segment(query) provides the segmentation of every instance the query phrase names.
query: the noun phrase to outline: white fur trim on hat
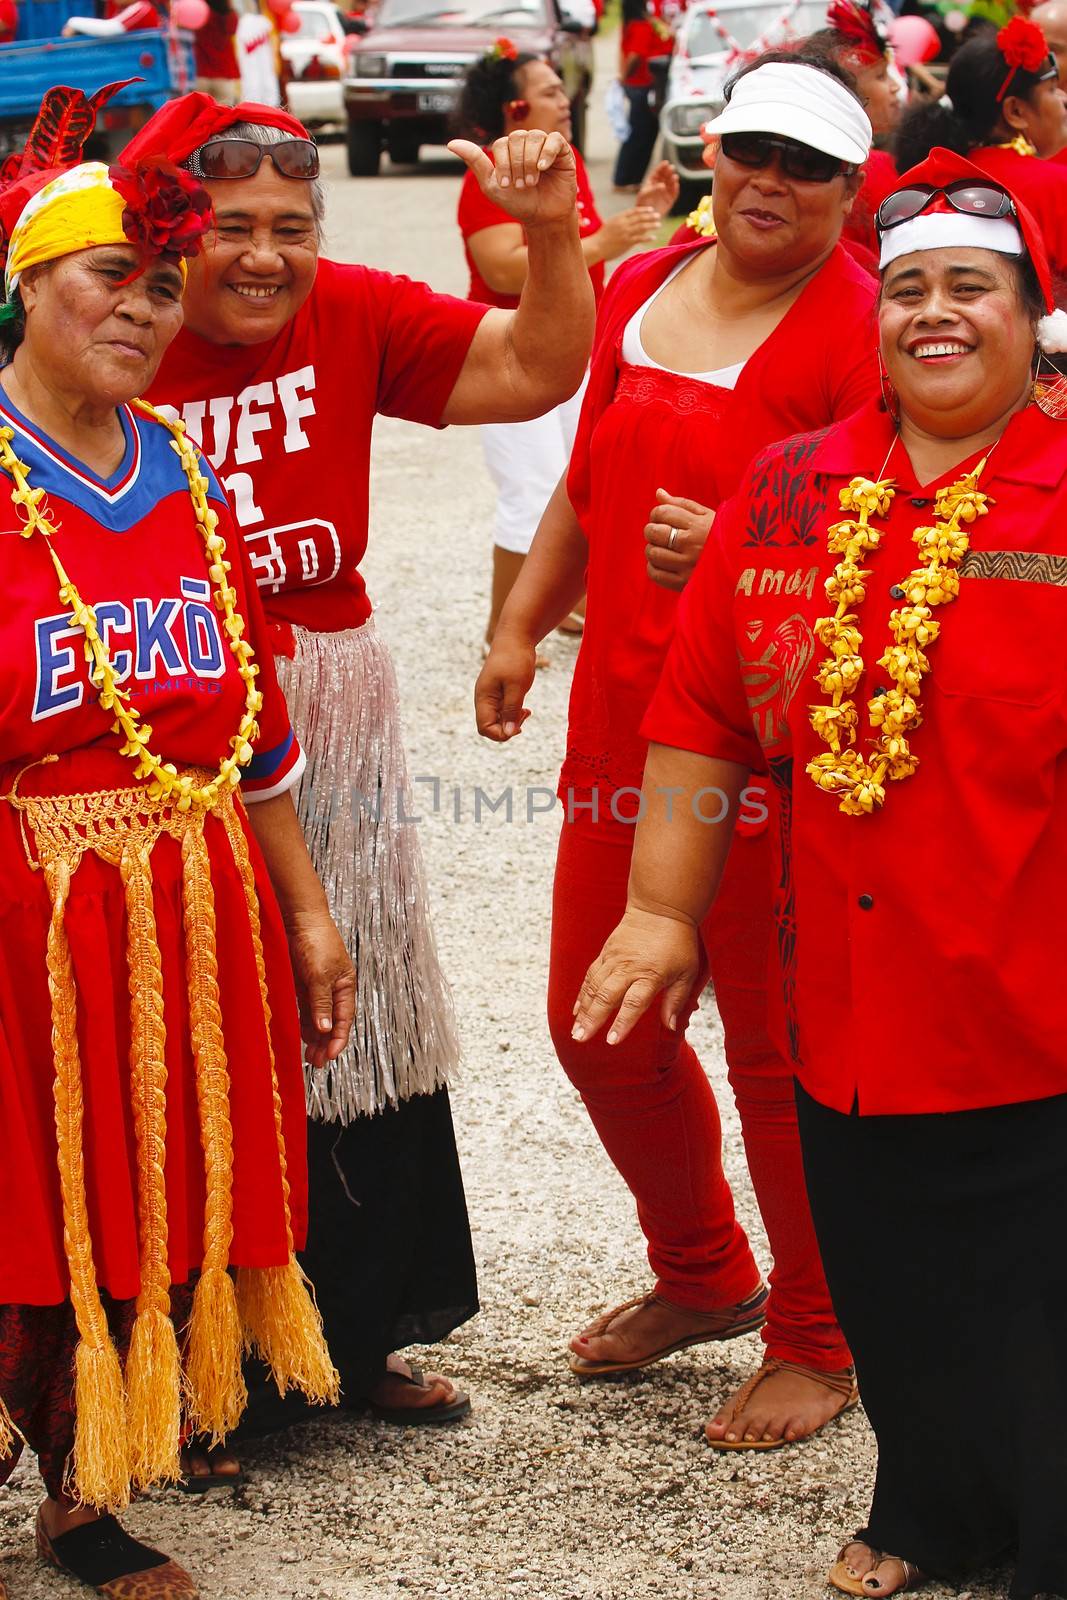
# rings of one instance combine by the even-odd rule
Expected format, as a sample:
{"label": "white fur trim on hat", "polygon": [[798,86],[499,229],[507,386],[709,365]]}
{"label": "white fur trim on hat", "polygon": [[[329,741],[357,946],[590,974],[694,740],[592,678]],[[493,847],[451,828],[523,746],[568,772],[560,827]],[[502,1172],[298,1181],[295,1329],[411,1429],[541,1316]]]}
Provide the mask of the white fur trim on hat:
{"label": "white fur trim on hat", "polygon": [[923,213],[881,233],[880,264],[882,270],[899,257],[918,251],[957,247],[981,248],[1016,257],[1024,254],[1023,239],[1015,222],[1006,217],[998,218],[967,215],[953,210]]}
{"label": "white fur trim on hat", "polygon": [[1056,309],[1039,320],[1037,326],[1037,339],[1040,349],[1047,355],[1067,352],[1067,311]]}
{"label": "white fur trim on hat", "polygon": [[853,165],[861,165],[869,156],[873,135],[870,120],[856,96],[831,74],[802,62],[792,63],[769,63],[754,69],[736,82],[729,101],[720,114],[705,125],[704,132],[716,136],[733,133],[762,133],[788,138]]}

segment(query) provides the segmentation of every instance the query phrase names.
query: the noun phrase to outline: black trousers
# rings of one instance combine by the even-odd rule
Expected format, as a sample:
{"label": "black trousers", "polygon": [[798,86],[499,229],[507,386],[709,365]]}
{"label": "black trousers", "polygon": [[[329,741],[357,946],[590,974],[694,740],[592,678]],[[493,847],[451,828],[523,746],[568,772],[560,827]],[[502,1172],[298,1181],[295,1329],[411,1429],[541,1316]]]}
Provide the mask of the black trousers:
{"label": "black trousers", "polygon": [[630,130],[627,138],[620,147],[617,156],[613,179],[615,186],[625,186],[641,183],[649,165],[659,132],[659,116],[650,104],[649,90],[624,86],[630,110]]}
{"label": "black trousers", "polygon": [[878,1470],[868,1527],[862,1533],[876,1548],[908,1558],[930,1575],[953,1581],[982,1566],[1013,1562],[1012,1600],[1067,1591],[1067,1097],[946,1115],[863,1117],[829,1111],[798,1088],[798,1118],[812,1211],[834,1307],[856,1363],[863,1402],[878,1440]]}

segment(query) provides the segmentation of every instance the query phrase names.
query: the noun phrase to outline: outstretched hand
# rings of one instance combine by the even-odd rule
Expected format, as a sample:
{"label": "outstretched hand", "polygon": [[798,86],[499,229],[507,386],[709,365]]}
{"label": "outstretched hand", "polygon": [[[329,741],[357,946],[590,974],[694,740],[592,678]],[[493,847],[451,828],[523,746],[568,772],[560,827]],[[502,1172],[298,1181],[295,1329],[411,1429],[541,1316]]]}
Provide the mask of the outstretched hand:
{"label": "outstretched hand", "polygon": [[680,181],[677,171],[669,161],[663,159],[648,173],[637,194],[634,204],[640,207],[652,207],[661,218],[667,215],[677,200],[680,192]]}
{"label": "outstretched hand", "polygon": [[593,1037],[611,1017],[607,1044],[621,1043],[661,993],[661,1021],[675,1032],[699,971],[699,933],[692,923],[658,913],[641,910],[631,905],[587,973],[574,1007],[573,1039],[583,1041]]}
{"label": "outstretched hand", "polygon": [[547,134],[534,128],[515,131],[496,140],[489,156],[475,143],[460,139],[451,141],[447,147],[470,168],[487,198],[525,227],[560,221],[576,214],[577,174],[575,158],[570,146],[558,133]]}

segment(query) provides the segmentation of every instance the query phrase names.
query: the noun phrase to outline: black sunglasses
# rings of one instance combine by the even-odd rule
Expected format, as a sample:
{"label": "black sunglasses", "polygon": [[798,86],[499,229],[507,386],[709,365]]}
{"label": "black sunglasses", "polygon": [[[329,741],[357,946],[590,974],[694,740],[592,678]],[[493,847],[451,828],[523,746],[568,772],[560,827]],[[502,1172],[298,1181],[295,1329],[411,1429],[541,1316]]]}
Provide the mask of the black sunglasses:
{"label": "black sunglasses", "polygon": [[942,189],[924,185],[903,189],[889,196],[880,204],[876,216],[879,231],[884,232],[916,217],[924,211],[935,196],[941,194],[952,208],[963,215],[993,218],[1000,218],[1016,214],[1010,195],[995,186],[975,183],[965,179],[956,181]]}
{"label": "black sunglasses", "polygon": [[217,138],[209,141],[193,153],[186,164],[191,175],[203,179],[233,179],[255,176],[265,156],[269,157],[280,174],[293,179],[313,179],[319,177],[320,165],[318,147],[310,140],[295,138],[264,146],[252,140]]}
{"label": "black sunglasses", "polygon": [[776,152],[779,156],[782,171],[788,178],[798,181],[826,183],[841,175],[849,175],[856,171],[855,166],[804,144],[791,140],[758,133],[723,133],[720,142],[721,151],[733,162],[750,169],[764,168],[771,164]]}

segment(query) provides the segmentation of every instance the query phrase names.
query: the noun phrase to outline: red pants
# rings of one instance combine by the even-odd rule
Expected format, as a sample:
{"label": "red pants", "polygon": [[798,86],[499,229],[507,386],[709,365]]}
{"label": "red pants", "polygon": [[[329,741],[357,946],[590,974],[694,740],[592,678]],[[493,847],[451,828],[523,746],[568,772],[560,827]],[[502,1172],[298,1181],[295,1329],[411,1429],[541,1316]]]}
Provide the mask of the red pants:
{"label": "red pants", "polygon": [[[713,1091],[697,1056],[683,1035],[666,1030],[653,1007],[622,1044],[608,1047],[603,1030],[594,1040],[579,1044],[571,1039],[573,1005],[584,975],[625,910],[634,826],[584,817],[562,825],[554,890],[548,1021],[560,1063],[580,1093],[605,1149],[634,1196],[658,1292],[670,1303],[706,1311],[739,1302],[755,1289],[760,1273],[738,1221],[722,1164],[721,1126]],[[765,835],[737,837],[714,909],[702,929],[707,970],[694,992],[693,1003],[710,974],[724,1030],[728,1076],[738,1106],[749,1168],[774,1260],[768,1317],[763,1336],[770,1354],[828,1371],[848,1366],[850,1354],[833,1315],[808,1206],[799,1143],[791,1072],[767,1034],[767,975],[771,933],[770,839]]]}

